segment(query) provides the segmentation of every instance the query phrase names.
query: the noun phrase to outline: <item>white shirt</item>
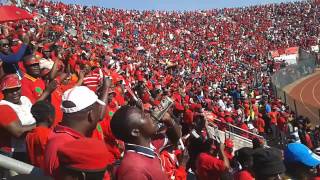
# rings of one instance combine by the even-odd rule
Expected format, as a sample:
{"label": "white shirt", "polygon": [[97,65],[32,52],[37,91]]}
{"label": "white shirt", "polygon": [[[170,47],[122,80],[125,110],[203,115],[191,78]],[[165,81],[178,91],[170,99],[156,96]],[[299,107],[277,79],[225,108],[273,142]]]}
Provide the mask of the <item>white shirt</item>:
{"label": "white shirt", "polygon": [[[0,103],[0,105],[7,105],[13,109],[16,113],[19,118],[21,125],[25,126],[26,125],[31,125],[36,123],[36,121],[31,113],[31,109],[32,105],[31,101],[26,97],[25,96],[21,96],[20,100],[21,102],[21,104],[15,104],[5,100],[1,100]],[[13,150],[13,151],[18,152],[26,152],[25,138],[24,137],[22,138],[11,138],[11,142]]]}

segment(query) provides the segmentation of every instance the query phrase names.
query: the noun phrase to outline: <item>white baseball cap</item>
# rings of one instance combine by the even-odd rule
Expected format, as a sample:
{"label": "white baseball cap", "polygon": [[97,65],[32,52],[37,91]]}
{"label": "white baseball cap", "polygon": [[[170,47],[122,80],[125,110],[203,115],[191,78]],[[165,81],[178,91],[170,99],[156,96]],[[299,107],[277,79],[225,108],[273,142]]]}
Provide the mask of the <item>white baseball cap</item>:
{"label": "white baseball cap", "polygon": [[61,105],[62,112],[67,113],[73,113],[78,112],[92,105],[97,102],[98,103],[105,106],[106,105],[103,101],[99,100],[97,95],[91,90],[88,87],[84,86],[76,86],[72,88],[65,91],[62,97],[62,102],[67,101],[69,101],[75,104],[75,107],[72,107],[68,108]]}

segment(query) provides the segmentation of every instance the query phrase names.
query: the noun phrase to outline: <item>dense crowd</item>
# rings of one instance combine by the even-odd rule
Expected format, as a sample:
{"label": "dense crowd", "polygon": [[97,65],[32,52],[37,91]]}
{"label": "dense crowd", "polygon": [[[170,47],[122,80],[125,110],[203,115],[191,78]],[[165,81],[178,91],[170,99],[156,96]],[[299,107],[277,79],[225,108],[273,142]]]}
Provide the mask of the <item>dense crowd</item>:
{"label": "dense crowd", "polygon": [[[309,51],[311,46],[319,45],[319,6],[312,2],[299,2],[248,7],[186,12],[144,11],[109,9],[66,4],[46,1],[25,0],[22,7],[34,15],[34,19],[0,24],[0,79],[1,84],[0,107],[0,153],[38,167],[55,179],[182,179],[234,179],[238,180],[263,179],[281,179],[288,177],[299,179],[319,179],[317,168],[320,164],[320,157],[316,156],[319,144],[319,128],[312,129],[309,119],[296,116],[282,101],[275,96],[271,86],[271,74],[285,65],[267,57],[270,50],[282,51],[286,48],[296,46]],[[243,129],[238,134],[252,141],[254,147],[245,147],[234,151],[234,141],[227,137],[223,143],[212,130],[214,126],[221,131],[229,130],[229,124]],[[160,119],[152,115],[171,99],[174,103]],[[2,177],[12,176],[12,171],[1,170]],[[266,142],[273,148],[265,147]]]}

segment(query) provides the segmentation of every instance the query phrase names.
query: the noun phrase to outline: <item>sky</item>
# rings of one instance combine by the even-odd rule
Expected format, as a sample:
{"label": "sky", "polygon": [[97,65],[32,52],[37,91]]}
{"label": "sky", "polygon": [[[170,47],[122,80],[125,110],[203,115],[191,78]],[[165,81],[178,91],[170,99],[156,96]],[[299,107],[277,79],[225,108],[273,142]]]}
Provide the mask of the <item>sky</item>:
{"label": "sky", "polygon": [[147,10],[166,10],[170,11],[175,10],[189,10],[210,9],[217,8],[234,7],[238,7],[255,5],[260,4],[277,3],[298,1],[296,0],[53,0],[56,1],[61,1],[65,3],[72,4],[79,4],[91,6],[91,5],[100,6],[108,8],[126,9]]}

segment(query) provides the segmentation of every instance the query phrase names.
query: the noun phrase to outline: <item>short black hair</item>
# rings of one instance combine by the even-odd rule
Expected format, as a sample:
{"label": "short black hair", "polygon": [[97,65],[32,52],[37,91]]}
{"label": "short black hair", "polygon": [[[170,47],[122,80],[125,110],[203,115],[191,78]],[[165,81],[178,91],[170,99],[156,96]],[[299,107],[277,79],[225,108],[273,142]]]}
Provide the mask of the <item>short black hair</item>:
{"label": "short black hair", "polygon": [[[94,108],[96,103],[93,103],[93,104],[79,111],[71,113],[63,113],[63,117],[74,118],[82,118],[90,111]],[[68,108],[72,108],[77,106],[71,101],[63,101],[62,104],[63,107]]]}
{"label": "short black hair", "polygon": [[129,117],[130,113],[134,112],[138,112],[141,110],[137,108],[138,107],[125,105],[126,106],[123,106],[115,112],[110,122],[111,131],[116,138],[121,140],[124,141],[128,140],[128,139],[130,136],[131,125],[132,123],[130,118]]}
{"label": "short black hair", "polygon": [[35,118],[37,123],[44,122],[48,120],[50,116],[53,117],[54,117],[55,113],[55,109],[53,105],[50,103],[46,101],[38,101],[32,106],[31,111],[32,114],[34,118]]}

